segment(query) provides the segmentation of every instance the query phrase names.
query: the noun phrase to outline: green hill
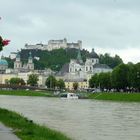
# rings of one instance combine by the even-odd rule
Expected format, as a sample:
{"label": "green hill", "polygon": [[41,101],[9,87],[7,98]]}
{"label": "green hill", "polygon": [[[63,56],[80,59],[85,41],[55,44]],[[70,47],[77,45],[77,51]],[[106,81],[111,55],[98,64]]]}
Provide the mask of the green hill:
{"label": "green hill", "polygon": [[[22,49],[20,53],[21,57],[21,61],[24,63],[26,63],[28,60],[29,52],[31,52],[34,59],[35,69],[39,69],[50,68],[55,71],[59,71],[62,67],[65,64],[70,62],[70,59],[76,59],[77,57],[78,50],[76,49],[59,49],[50,51],[36,50],[28,50]],[[113,68],[121,63],[122,63],[122,59],[118,56],[112,57],[108,54],[104,54],[106,55],[99,55],[100,59],[100,63],[109,65],[112,69]],[[91,56],[89,55],[91,55],[89,51],[83,49],[81,52],[82,58],[85,63],[86,58]],[[12,61],[8,58],[6,58],[9,64],[9,67],[13,68],[13,61]],[[39,59],[40,60],[35,59],[37,56]]]}

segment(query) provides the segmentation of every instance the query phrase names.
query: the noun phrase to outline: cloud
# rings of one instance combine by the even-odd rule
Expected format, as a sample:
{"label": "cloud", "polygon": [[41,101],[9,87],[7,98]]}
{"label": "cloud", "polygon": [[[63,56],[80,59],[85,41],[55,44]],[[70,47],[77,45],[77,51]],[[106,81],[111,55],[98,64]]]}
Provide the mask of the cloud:
{"label": "cloud", "polygon": [[0,11],[2,18],[0,25],[0,33],[6,38],[11,38],[11,44],[5,49],[3,53],[7,54],[18,49],[23,48],[25,43],[34,44],[40,42],[46,43],[50,39],[60,39],[65,37],[69,39],[68,40],[73,42],[79,40],[83,40],[83,47],[90,50],[92,48],[98,49],[102,52],[101,50],[111,53],[111,50],[120,50],[116,52],[118,52],[123,58],[126,62],[131,60],[136,63],[140,58],[135,55],[129,55],[129,58],[124,55],[122,56],[123,52],[131,53],[130,48],[132,48],[134,54],[138,51],[140,51],[140,43],[139,39],[140,33],[140,8],[139,10],[140,1],[136,0],[92,0],[73,0],[69,1],[63,0],[42,0],[38,1],[28,0],[14,0],[10,1],[6,0],[1,2],[1,7]]}

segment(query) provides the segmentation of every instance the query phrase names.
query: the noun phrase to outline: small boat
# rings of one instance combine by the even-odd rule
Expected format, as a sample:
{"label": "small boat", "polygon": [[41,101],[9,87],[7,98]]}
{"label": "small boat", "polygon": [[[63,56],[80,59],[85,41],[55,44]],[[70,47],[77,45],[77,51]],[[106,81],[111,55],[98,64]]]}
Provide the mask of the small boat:
{"label": "small boat", "polygon": [[63,99],[78,99],[78,96],[74,93],[63,93],[60,97]]}

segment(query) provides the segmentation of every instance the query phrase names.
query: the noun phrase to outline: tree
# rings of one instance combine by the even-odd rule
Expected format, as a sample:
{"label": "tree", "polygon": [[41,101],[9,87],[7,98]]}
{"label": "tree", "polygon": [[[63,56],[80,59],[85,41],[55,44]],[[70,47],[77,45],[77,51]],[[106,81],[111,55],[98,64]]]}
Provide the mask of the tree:
{"label": "tree", "polygon": [[110,54],[106,53],[103,55],[101,53],[100,58],[100,63],[105,64],[106,64],[112,68],[114,68],[120,64],[123,63],[122,59],[117,55],[114,56],[116,57],[111,57]]}
{"label": "tree", "polygon": [[25,85],[25,81],[23,79],[19,78],[11,78],[9,81],[10,84],[17,85]]}
{"label": "tree", "polygon": [[134,78],[133,76],[133,87],[137,89],[139,92],[140,90],[140,63],[136,63],[138,64],[135,64],[133,74]]}
{"label": "tree", "polygon": [[98,77],[99,79],[98,74],[94,74],[96,75],[93,75],[89,81],[89,85],[91,88],[98,87],[99,86],[99,82]]}
{"label": "tree", "polygon": [[79,85],[78,84],[76,81],[74,84],[73,82],[73,89],[76,90],[77,90]]}
{"label": "tree", "polygon": [[55,88],[57,84],[57,81],[54,76],[50,75],[52,76],[50,76],[47,78],[45,83],[48,88]]}
{"label": "tree", "polygon": [[39,79],[38,80],[38,75],[34,74],[30,74],[28,78],[27,83],[28,84],[31,86],[36,86]]}
{"label": "tree", "polygon": [[98,80],[100,87],[102,90],[107,89],[111,89],[111,73],[109,72],[107,73],[100,73],[98,76]]}
{"label": "tree", "polygon": [[113,70],[111,78],[113,87],[115,88],[119,91],[121,89],[127,90],[126,89],[129,85],[128,77],[129,73],[129,67],[125,64],[121,64],[118,66]]}
{"label": "tree", "polygon": [[63,80],[61,79],[60,78],[57,82],[57,87],[60,89],[64,89],[65,88],[65,84]]}

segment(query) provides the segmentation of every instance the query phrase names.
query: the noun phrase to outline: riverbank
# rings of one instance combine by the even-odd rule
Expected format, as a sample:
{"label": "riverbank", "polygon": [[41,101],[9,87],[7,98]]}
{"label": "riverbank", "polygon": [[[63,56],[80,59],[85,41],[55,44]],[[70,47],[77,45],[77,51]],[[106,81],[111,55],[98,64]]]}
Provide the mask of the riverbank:
{"label": "riverbank", "polygon": [[36,124],[31,120],[26,119],[28,118],[23,117],[20,115],[14,112],[3,109],[0,108],[0,122],[1,122],[5,125],[13,129],[13,132],[22,140],[69,140],[71,139],[61,133],[54,130],[52,130],[44,126],[39,126],[41,125]]}
{"label": "riverbank", "polygon": [[46,91],[36,91],[28,90],[30,91],[22,90],[0,90],[0,95],[9,95],[24,96],[34,96],[49,97],[55,97],[52,92],[48,91],[44,92]]}
{"label": "riverbank", "polygon": [[90,94],[88,95],[88,99],[104,100],[117,101],[123,101],[134,102],[132,101],[136,102],[140,102],[140,93],[97,93],[95,94]]}

